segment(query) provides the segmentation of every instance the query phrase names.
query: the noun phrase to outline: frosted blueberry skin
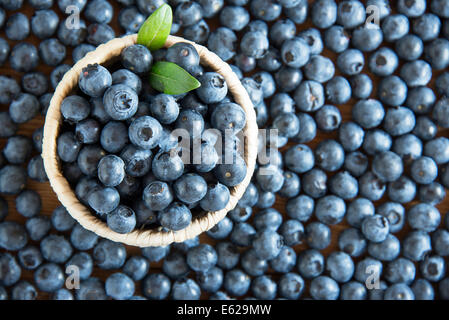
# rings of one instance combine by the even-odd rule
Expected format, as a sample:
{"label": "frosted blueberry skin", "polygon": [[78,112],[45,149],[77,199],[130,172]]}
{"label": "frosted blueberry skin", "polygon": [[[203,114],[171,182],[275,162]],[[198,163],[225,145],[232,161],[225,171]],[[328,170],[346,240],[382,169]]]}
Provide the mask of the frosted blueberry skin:
{"label": "frosted blueberry skin", "polygon": [[125,120],[133,116],[137,111],[139,99],[135,91],[131,88],[125,85],[121,84],[117,84],[109,87],[105,92],[103,98],[103,102],[105,110],[110,117],[115,120]]}
{"label": "frosted blueberry skin", "polygon": [[79,86],[82,91],[86,94],[92,97],[98,97],[102,96],[105,91],[112,83],[112,77],[108,70],[104,67],[95,63],[94,65],[89,65],[82,69],[79,80]]}

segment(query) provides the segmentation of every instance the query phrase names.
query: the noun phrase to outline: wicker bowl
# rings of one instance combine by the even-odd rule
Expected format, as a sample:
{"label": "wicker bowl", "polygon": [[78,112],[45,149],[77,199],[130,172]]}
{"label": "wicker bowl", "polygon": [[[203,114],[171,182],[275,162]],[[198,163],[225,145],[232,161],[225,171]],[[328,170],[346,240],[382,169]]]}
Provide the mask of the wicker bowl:
{"label": "wicker bowl", "polygon": [[231,188],[231,194],[229,202],[225,208],[219,211],[211,212],[194,218],[188,227],[179,231],[164,231],[161,227],[147,230],[135,230],[127,234],[120,234],[111,230],[105,223],[99,219],[85,206],[79,201],[62,173],[59,158],[57,154],[57,139],[62,121],[60,109],[63,99],[72,92],[77,85],[81,70],[89,64],[103,64],[119,57],[123,49],[137,42],[137,35],[133,34],[121,38],[117,38],[99,46],[96,50],[89,53],[72,67],[64,76],[55,91],[45,119],[42,156],[49,181],[59,200],[65,207],[71,215],[75,219],[86,229],[91,231],[104,238],[129,245],[141,247],[158,246],[165,246],[175,242],[181,242],[193,238],[210,229],[226,216],[227,212],[234,208],[249,184],[254,171],[257,154],[258,129],[254,107],[246,91],[237,77],[228,64],[222,61],[218,56],[202,46],[179,37],[169,36],[164,46],[169,47],[179,42],[187,42],[192,44],[199,53],[201,64],[212,69],[223,76],[234,99],[244,109],[247,119],[246,125],[243,131],[245,137],[244,150],[244,159],[247,165],[247,174],[243,181],[235,187]]}

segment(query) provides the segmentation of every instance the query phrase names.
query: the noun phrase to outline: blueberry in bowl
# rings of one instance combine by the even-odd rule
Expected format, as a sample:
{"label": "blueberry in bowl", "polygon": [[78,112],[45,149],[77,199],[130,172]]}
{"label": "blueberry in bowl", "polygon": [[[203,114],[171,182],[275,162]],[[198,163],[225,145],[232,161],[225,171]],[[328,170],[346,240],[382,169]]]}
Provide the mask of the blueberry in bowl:
{"label": "blueberry in bowl", "polygon": [[[206,48],[183,38],[168,35],[167,26],[154,27],[154,15],[165,15],[165,21],[173,19],[169,5],[164,5],[154,12],[141,27],[138,33],[111,40],[89,53],[70,69],[56,88],[47,113],[44,127],[43,154],[44,164],[51,186],[66,209],[84,228],[112,241],[140,247],[161,246],[190,239],[212,228],[234,208],[250,182],[256,163],[258,131],[254,107],[247,92],[230,66]],[[61,168],[68,165],[79,167],[82,174],[77,181],[65,177]],[[152,52],[163,47],[170,49],[165,61],[154,61]],[[147,222],[136,209],[136,203],[141,203],[150,214]],[[198,109],[189,101],[198,101],[203,109]],[[91,181],[81,190],[80,181]],[[204,69],[199,76],[191,70]],[[97,111],[103,109],[101,118]]]}

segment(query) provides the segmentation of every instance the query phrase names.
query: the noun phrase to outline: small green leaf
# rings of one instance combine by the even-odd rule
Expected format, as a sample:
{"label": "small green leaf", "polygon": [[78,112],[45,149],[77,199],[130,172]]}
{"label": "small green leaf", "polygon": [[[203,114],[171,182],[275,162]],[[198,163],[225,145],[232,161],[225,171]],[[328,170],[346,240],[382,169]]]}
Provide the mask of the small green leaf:
{"label": "small green leaf", "polygon": [[169,62],[163,62],[161,61],[154,64],[151,70],[149,78],[150,84],[153,88],[163,93],[172,95],[176,95],[188,92],[197,88],[201,86],[200,82],[181,67],[173,63]]}
{"label": "small green leaf", "polygon": [[168,4],[164,4],[151,14],[147,20],[144,23],[139,30],[137,40],[138,43],[147,47],[152,51],[157,50],[163,47],[167,38],[170,33],[172,24],[172,9]]}

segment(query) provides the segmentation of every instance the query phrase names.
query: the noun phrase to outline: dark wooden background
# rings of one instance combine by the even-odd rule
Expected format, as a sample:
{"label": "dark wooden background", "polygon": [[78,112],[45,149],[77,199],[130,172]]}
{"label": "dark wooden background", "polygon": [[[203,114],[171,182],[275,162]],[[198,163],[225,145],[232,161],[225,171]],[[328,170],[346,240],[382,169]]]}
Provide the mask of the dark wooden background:
{"label": "dark wooden background", "polygon": [[[35,190],[39,193],[42,199],[42,215],[50,216],[53,210],[60,205],[57,198],[48,183],[41,183],[28,179],[27,188]],[[43,126],[45,118],[39,115],[31,121],[25,124],[21,125],[17,134],[31,136],[35,129]],[[341,231],[348,227],[345,221],[342,223],[331,227],[332,231],[332,241],[329,247],[321,251],[325,256],[338,249],[337,240]],[[15,221],[24,224],[26,219],[17,213],[13,196],[5,196],[9,205],[9,213],[7,220]],[[23,73],[15,72],[10,66],[8,61],[2,66],[0,66],[0,74],[14,77],[19,83]],[[356,100],[352,99],[344,105],[338,105],[342,115],[343,121],[347,121],[351,119],[351,109]],[[119,26],[117,17],[120,10],[119,5],[114,1],[109,1],[114,7],[114,16],[111,25],[118,35],[123,33],[123,29]],[[312,149],[322,140],[330,138],[338,139],[336,132],[330,133],[319,132],[316,138],[312,142],[307,143]],[[94,276],[104,280],[112,273],[119,271],[117,270],[110,270],[106,271],[95,267],[93,274]],[[278,197],[274,207],[282,213],[285,213],[285,209],[286,199]],[[35,10],[26,2],[18,12],[22,12],[31,18]],[[38,66],[36,71],[42,72],[48,76],[52,70],[52,67],[46,65],[41,61]],[[444,201],[437,206],[443,216],[449,208],[449,196]],[[23,41],[29,42],[38,47],[40,40],[30,32],[30,36]],[[140,248],[127,246],[127,250],[128,256],[136,255],[140,254]],[[219,26],[218,18],[206,20],[212,31]],[[22,278],[33,283],[33,272],[27,271],[24,268]],[[67,56],[63,63],[72,64],[72,48],[67,47]],[[338,55],[328,50],[324,50],[322,55],[327,56],[335,62]],[[301,25],[297,25],[297,33],[308,28],[313,27],[309,21]],[[401,239],[411,229],[406,225],[396,236]],[[150,272],[156,272],[160,271],[161,263],[151,263]],[[200,241],[204,243],[214,243],[214,241],[204,234],[200,236]],[[379,79],[370,73],[368,68],[365,63],[364,72],[370,75],[375,85]],[[300,252],[308,247],[303,244],[294,247],[296,252]],[[59,14],[61,20],[66,17],[54,4],[53,10]],[[40,292],[38,299],[47,299],[50,295]],[[448,136],[448,130],[440,130],[438,135]],[[375,203],[376,205],[389,200],[386,196]],[[0,139],[0,145],[3,149],[7,139]],[[404,205],[406,209],[417,203],[416,201]],[[10,43],[11,48],[20,41],[7,41]],[[8,110],[8,105],[0,105],[2,111]],[[0,36],[6,39],[4,28],[0,32]],[[434,78],[442,71],[434,73],[431,85],[433,87]],[[376,99],[376,88],[375,86],[371,97]],[[140,284],[136,283],[137,287],[136,294],[140,293]],[[272,274],[274,278],[278,277],[272,270],[267,271]],[[286,147],[282,148],[283,151],[293,144],[289,143]],[[385,43],[381,46],[391,46],[389,43]],[[38,243],[30,242],[30,244],[38,245]],[[269,106],[269,99],[265,101]],[[356,257],[355,262],[361,259]],[[369,55],[365,53],[366,60]],[[339,74],[338,68],[335,75]],[[203,299],[207,296],[203,294]]]}

